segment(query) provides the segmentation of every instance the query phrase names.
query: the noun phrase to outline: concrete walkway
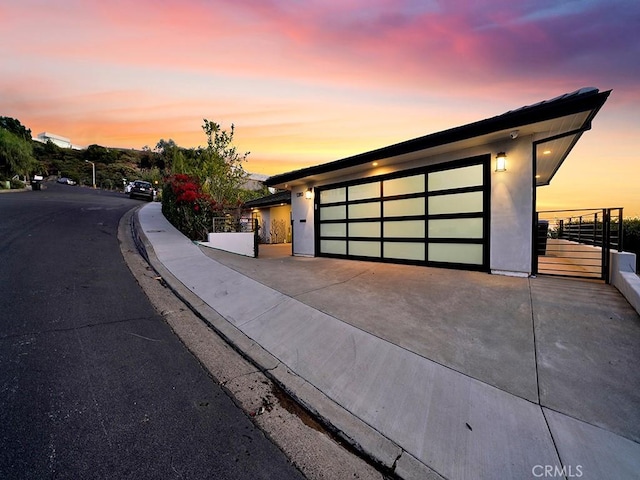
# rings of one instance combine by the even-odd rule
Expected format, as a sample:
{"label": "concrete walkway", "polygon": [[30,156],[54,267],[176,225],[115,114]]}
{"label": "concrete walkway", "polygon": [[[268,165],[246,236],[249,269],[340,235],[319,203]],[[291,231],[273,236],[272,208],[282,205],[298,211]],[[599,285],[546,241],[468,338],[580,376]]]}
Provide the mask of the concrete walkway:
{"label": "concrete walkway", "polygon": [[186,239],[164,219],[156,202],[138,210],[137,231],[153,265],[169,285],[223,335],[265,369],[292,394],[354,444],[404,478],[563,478],[640,478],[640,317],[613,287],[599,283],[551,278],[523,279],[494,276],[482,273],[319,258],[266,256],[257,260],[201,247]]}

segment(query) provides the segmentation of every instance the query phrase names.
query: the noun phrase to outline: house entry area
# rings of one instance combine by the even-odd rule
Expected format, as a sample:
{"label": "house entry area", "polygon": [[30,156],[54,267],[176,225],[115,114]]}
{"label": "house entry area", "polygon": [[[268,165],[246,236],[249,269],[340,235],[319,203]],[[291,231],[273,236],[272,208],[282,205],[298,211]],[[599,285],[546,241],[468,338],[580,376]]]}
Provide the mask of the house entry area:
{"label": "house entry area", "polygon": [[489,222],[490,154],[455,162],[320,187],[316,187],[315,205],[316,253],[321,256],[482,270],[489,270]]}

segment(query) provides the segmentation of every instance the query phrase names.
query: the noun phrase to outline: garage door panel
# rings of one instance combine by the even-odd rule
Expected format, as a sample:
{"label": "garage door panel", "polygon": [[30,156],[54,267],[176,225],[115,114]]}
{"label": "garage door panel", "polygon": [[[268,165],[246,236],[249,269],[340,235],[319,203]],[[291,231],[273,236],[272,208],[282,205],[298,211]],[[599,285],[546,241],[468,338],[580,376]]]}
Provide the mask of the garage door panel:
{"label": "garage door panel", "polygon": [[349,224],[349,237],[369,237],[380,238],[381,234],[381,222],[360,222]]}
{"label": "garage door panel", "polygon": [[481,190],[476,192],[470,192],[446,195],[431,196],[429,199],[428,211],[430,215],[468,213],[482,212],[483,208],[484,196]]}
{"label": "garage door panel", "polygon": [[421,193],[425,191],[425,178],[424,174],[410,176],[387,180],[383,181],[383,188],[384,196],[387,197],[401,195]]}
{"label": "garage door panel", "polygon": [[425,243],[393,242],[384,242],[384,258],[391,259],[421,261],[425,261]]}
{"label": "garage door panel", "polygon": [[326,254],[347,255],[347,242],[340,240],[321,240],[320,244],[322,252]]}
{"label": "garage door panel", "polygon": [[350,186],[348,188],[348,200],[351,201],[373,198],[380,198],[380,181]]}
{"label": "garage door panel", "polygon": [[444,190],[451,190],[459,188],[463,188],[483,185],[483,164],[479,164],[469,166],[450,169],[428,173],[428,191],[432,192]]}
{"label": "garage door panel", "polygon": [[339,206],[334,206],[324,207],[320,208],[320,220],[342,220],[346,218],[346,205],[341,205]]}
{"label": "garage door panel", "polygon": [[384,221],[384,237],[387,238],[425,238],[425,220],[415,220],[413,221]]}
{"label": "garage door panel", "polygon": [[425,201],[424,197],[415,198],[396,200],[388,200],[384,202],[384,216],[387,217],[410,216],[415,215],[424,215],[425,211]]}
{"label": "garage door panel", "polygon": [[428,226],[429,238],[452,238],[475,239],[479,239],[483,238],[483,218],[457,218],[453,219],[430,220]]}
{"label": "garage door panel", "polygon": [[349,255],[358,256],[372,257],[376,258],[380,258],[381,254],[381,241],[349,241]]}
{"label": "garage door panel", "polygon": [[321,224],[320,229],[320,235],[324,237],[345,237],[347,233],[347,223],[327,223],[325,224]]}
{"label": "garage door panel", "polygon": [[381,202],[366,202],[368,203],[350,204],[348,206],[348,213],[349,219],[375,218],[379,218],[381,215]]}
{"label": "garage door panel", "polygon": [[431,262],[437,262],[459,264],[465,264],[482,265],[483,261],[483,245],[477,244],[433,243],[429,245],[429,251],[428,260]]}
{"label": "garage door panel", "polygon": [[336,188],[325,190],[320,191],[320,203],[323,204],[342,202],[346,201],[346,187],[342,187]]}

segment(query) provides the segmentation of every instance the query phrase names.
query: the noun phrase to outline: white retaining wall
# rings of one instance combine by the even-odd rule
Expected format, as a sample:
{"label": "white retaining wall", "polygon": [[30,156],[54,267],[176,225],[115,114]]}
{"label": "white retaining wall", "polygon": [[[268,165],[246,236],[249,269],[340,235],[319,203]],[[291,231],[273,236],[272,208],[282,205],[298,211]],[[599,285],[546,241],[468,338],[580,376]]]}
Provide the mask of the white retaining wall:
{"label": "white retaining wall", "polygon": [[640,278],[636,272],[636,255],[629,252],[622,252],[612,251],[610,257],[610,283],[616,287],[636,310],[640,315]]}
{"label": "white retaining wall", "polygon": [[227,232],[223,233],[208,233],[208,243],[201,243],[206,246],[242,255],[252,257],[256,257],[254,234],[253,232],[246,233]]}

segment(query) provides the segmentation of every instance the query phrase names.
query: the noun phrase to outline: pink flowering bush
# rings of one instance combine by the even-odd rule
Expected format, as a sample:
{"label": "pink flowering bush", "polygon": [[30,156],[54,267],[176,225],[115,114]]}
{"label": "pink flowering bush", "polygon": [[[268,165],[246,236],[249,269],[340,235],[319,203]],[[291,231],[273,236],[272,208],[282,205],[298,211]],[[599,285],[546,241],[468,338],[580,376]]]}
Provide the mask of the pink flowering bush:
{"label": "pink flowering bush", "polygon": [[204,193],[198,180],[188,175],[182,174],[178,174],[165,178],[162,196],[162,211],[165,217],[180,231],[193,240],[207,240],[207,233],[211,230],[213,217],[220,214],[221,208],[208,194]]}

